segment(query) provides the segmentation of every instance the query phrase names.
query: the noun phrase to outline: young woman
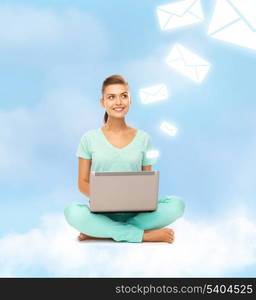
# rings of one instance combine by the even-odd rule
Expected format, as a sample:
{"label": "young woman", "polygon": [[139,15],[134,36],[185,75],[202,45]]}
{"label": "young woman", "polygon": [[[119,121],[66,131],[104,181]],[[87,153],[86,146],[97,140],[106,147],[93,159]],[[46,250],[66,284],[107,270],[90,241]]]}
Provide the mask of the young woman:
{"label": "young woman", "polygon": [[[152,148],[151,137],[145,131],[133,128],[127,125],[125,121],[125,116],[128,112],[131,105],[131,100],[128,84],[122,76],[116,75],[112,75],[104,80],[102,88],[102,98],[99,103],[106,109],[104,119],[105,125],[100,128],[87,131],[81,138],[76,154],[79,159],[78,185],[79,191],[89,198],[89,178],[90,170],[99,172],[138,171],[144,170],[151,171],[151,166],[156,160],[146,156],[146,152]],[[176,220],[183,215],[185,206],[180,197],[174,196],[167,196],[158,199],[158,209],[152,212],[126,213],[105,213],[95,214],[90,211],[87,204],[74,202],[65,207],[64,213],[68,223],[80,232],[78,240],[97,239],[112,239],[116,241],[137,242],[163,242],[172,243],[174,240],[174,231],[169,228],[163,228]]]}

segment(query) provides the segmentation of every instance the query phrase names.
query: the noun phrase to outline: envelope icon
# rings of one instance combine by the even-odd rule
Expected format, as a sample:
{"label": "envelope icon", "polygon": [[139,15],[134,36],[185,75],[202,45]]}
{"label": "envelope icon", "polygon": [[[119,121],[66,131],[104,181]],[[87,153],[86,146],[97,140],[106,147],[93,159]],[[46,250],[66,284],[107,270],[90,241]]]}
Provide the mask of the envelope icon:
{"label": "envelope icon", "polygon": [[148,103],[166,99],[168,98],[168,92],[167,88],[165,84],[159,84],[149,87],[140,89],[139,92],[139,93],[142,103]]}
{"label": "envelope icon", "polygon": [[161,123],[160,128],[161,129],[169,135],[171,136],[175,136],[177,132],[177,130],[176,126],[173,125],[168,122],[165,121]]}
{"label": "envelope icon", "polygon": [[175,44],[171,51],[166,59],[166,63],[173,68],[185,76],[189,78],[198,83],[201,83],[203,79],[204,79],[210,68],[210,63],[203,59],[184,47],[180,44]]}
{"label": "envelope icon", "polygon": [[162,30],[167,30],[188,25],[200,22],[204,20],[204,18],[200,0],[182,0],[184,1],[179,1],[165,5],[157,6],[157,15],[159,20],[160,26]]}
{"label": "envelope icon", "polygon": [[212,37],[221,40],[247,48],[256,49],[256,0],[218,0],[215,6],[214,11],[208,30],[208,34]]}
{"label": "envelope icon", "polygon": [[148,150],[146,153],[146,158],[155,159],[157,159],[159,156],[159,151],[157,150]]}

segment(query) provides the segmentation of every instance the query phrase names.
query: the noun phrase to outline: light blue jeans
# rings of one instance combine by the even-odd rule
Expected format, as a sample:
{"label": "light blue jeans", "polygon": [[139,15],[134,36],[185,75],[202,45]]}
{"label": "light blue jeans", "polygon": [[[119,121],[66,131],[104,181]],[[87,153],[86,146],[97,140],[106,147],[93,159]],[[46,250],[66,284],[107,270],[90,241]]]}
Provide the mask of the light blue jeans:
{"label": "light blue jeans", "polygon": [[166,196],[158,199],[158,209],[152,212],[114,213],[92,213],[86,203],[81,203],[75,202],[71,203],[65,207],[64,214],[66,219],[69,224],[80,232],[94,237],[111,238],[116,241],[127,242],[142,242],[143,235],[145,230],[157,229],[165,227],[183,215],[185,207],[185,205],[179,196]]}

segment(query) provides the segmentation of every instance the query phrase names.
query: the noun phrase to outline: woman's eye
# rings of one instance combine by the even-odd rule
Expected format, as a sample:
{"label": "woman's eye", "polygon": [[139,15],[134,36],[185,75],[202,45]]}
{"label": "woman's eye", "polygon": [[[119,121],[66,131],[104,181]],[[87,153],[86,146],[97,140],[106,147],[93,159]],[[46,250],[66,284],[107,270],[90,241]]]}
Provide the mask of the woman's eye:
{"label": "woman's eye", "polygon": [[[108,99],[114,99],[116,97],[114,96],[109,96]],[[124,94],[126,95],[122,95],[122,98],[127,98],[128,95]]]}

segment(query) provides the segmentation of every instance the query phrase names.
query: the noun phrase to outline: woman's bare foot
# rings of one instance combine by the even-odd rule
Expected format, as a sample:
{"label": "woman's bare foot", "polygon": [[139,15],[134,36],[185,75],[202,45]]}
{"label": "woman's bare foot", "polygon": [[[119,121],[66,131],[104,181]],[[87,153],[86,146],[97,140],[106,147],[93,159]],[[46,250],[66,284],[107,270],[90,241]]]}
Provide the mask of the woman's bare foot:
{"label": "woman's bare foot", "polygon": [[150,230],[146,230],[144,231],[143,240],[141,241],[148,242],[165,242],[172,243],[174,240],[174,232],[172,229],[168,228],[162,228],[160,229]]}
{"label": "woman's bare foot", "polygon": [[79,237],[78,235],[78,240],[81,241],[91,239],[112,239],[110,238],[100,238],[92,236],[86,235],[88,234],[80,233]]}

